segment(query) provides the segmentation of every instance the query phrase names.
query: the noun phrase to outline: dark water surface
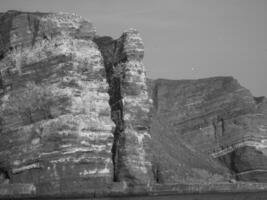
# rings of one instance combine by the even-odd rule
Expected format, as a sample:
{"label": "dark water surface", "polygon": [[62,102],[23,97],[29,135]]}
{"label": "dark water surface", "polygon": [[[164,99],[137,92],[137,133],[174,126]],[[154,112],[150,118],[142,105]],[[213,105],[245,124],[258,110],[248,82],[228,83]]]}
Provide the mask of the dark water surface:
{"label": "dark water surface", "polygon": [[61,200],[65,199],[72,200],[101,200],[117,200],[115,199],[122,200],[143,200],[141,199],[148,200],[267,200],[267,192],[256,192],[236,193],[232,193],[228,192],[230,193],[216,193],[196,194],[180,194],[172,195],[152,196],[146,196],[120,197],[99,198],[85,198],[87,197],[79,198],[42,198],[40,199],[47,200]]}
{"label": "dark water surface", "polygon": [[[150,196],[144,197],[146,196],[126,197],[102,198],[102,200],[116,199],[123,200],[135,200],[139,199],[150,200],[267,200],[267,192],[248,192],[246,193],[217,193],[197,194],[181,194],[177,195],[161,196]],[[96,200],[101,200],[101,198],[100,198]]]}

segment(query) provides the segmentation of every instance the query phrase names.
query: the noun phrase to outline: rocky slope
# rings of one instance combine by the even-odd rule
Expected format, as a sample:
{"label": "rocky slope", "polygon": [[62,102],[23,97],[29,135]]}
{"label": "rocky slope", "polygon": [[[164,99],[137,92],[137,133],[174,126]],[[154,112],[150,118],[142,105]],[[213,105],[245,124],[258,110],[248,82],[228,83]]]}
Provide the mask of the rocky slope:
{"label": "rocky slope", "polygon": [[[266,174],[266,145],[267,131],[266,100],[264,97],[254,98],[248,90],[241,86],[236,80],[231,77],[216,77],[207,79],[191,80],[156,80],[150,82],[151,88],[150,94],[154,102],[154,111],[153,120],[157,120],[166,127],[164,133],[169,135],[166,137],[173,142],[179,141],[193,150],[207,157],[212,157],[218,160],[231,171],[233,175],[237,180],[252,181],[261,181],[265,180]],[[201,166],[200,159],[194,159]],[[214,165],[209,164],[208,169]],[[156,131],[152,131],[152,136]],[[169,146],[170,142],[164,147]],[[164,167],[164,163],[160,164]],[[216,167],[217,171],[220,168]]]}
{"label": "rocky slope", "polygon": [[11,185],[24,184],[20,189],[29,193],[48,194],[80,193],[113,188],[118,183],[123,189],[141,185],[149,186],[156,183],[215,183],[228,181],[235,178],[248,181],[264,181],[265,170],[266,124],[267,102],[264,97],[254,98],[249,91],[239,85],[237,81],[230,77],[219,77],[197,80],[147,80],[143,63],[144,45],[138,32],[133,29],[126,30],[118,40],[105,36],[98,36],[92,23],[74,14],[58,13],[30,13],[15,11],[9,11],[0,15],[0,112],[0,184]]}

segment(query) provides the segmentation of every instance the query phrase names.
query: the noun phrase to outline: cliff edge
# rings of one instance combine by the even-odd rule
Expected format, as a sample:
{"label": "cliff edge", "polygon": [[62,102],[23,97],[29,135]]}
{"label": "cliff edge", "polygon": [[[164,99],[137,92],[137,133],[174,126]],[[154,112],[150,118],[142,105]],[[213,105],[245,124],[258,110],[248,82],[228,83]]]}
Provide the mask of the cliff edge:
{"label": "cliff edge", "polygon": [[114,182],[122,182],[126,184],[147,184],[151,182],[152,175],[147,144],[150,137],[148,130],[149,112],[151,103],[147,91],[142,60],[144,51],[143,44],[138,32],[132,29],[124,32],[121,38],[109,42],[105,37],[99,37],[95,35],[95,28],[90,22],[74,14],[58,13],[29,13],[14,11],[9,11],[1,16],[0,40],[1,44],[0,52],[1,56],[0,66],[1,72],[0,86],[1,92],[1,130],[0,165],[1,174],[12,184],[23,183],[32,184],[35,191],[40,194],[51,193],[64,193],[64,191],[86,191],[91,189],[108,187]]}
{"label": "cliff edge", "polygon": [[265,182],[266,168],[266,101],[264,97],[255,98],[232,77],[218,77],[196,80],[147,80],[143,60],[144,54],[144,45],[139,33],[134,29],[125,30],[119,39],[97,35],[93,24],[80,16],[66,13],[33,13],[14,11],[9,11],[0,15],[0,138],[0,194],[11,195],[16,192],[24,194],[53,195],[83,193],[102,191],[124,191],[141,185],[148,190],[158,188],[157,184],[200,184],[223,183],[235,180]]}
{"label": "cliff edge", "polygon": [[[163,130],[158,133],[159,128],[153,129],[153,123],[151,133],[157,137],[164,131],[164,137],[160,138],[167,143],[160,149],[168,149],[172,145],[176,145],[175,141],[178,141],[193,151],[195,156],[199,154],[204,155],[205,159],[212,158],[217,161],[215,169],[223,172],[225,167],[230,170],[229,178],[241,181],[251,181],[266,182],[266,135],[267,130],[266,111],[266,97],[253,97],[250,91],[240,85],[237,80],[231,77],[213,77],[196,80],[158,80],[150,81],[150,95],[154,102],[153,115],[154,126],[158,127],[159,123]],[[197,171],[206,174],[212,170],[214,173],[214,164],[207,164],[210,162],[205,161],[208,166],[201,164],[204,159],[193,159],[194,167],[199,166]],[[194,157],[184,154],[178,156],[178,152],[171,157],[182,157],[177,160],[185,159],[190,160]],[[160,164],[162,159],[160,159],[158,165],[162,168],[166,170],[165,163]],[[220,167],[217,166],[220,162]],[[169,168],[168,170],[173,171]]]}

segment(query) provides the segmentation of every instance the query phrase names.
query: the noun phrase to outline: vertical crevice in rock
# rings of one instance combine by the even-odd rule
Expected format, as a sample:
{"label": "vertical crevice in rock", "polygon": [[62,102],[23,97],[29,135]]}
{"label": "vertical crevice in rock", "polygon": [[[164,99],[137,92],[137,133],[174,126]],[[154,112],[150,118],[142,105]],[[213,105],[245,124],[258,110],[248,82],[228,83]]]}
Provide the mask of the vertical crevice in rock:
{"label": "vertical crevice in rock", "polygon": [[152,106],[156,109],[154,110],[158,110],[158,86],[157,82],[156,82],[152,92],[153,92],[152,97],[153,95],[153,102],[154,106]]}
{"label": "vertical crevice in rock", "polygon": [[214,138],[217,145],[218,145],[219,142],[218,137],[217,128],[217,124],[216,120],[213,120],[212,124],[214,131]]}
{"label": "vertical crevice in rock", "polygon": [[213,120],[212,124],[214,131],[214,138],[217,145],[220,144],[220,139],[224,136],[225,130],[225,123],[223,118],[219,116],[217,116],[217,118]]}
{"label": "vertical crevice in rock", "polygon": [[110,103],[112,115],[112,119],[114,122],[116,126],[113,135],[114,133],[114,140],[112,148],[112,157],[114,169],[114,176],[113,180],[116,182],[121,181],[119,180],[120,166],[120,153],[119,149],[122,144],[123,139],[122,137],[124,129],[123,112],[123,107],[121,93],[121,81],[119,78],[113,77],[110,84]]}
{"label": "vertical crevice in rock", "polygon": [[224,136],[225,130],[225,126],[224,119],[222,117],[220,120],[221,127],[222,133],[221,137],[222,136]]}
{"label": "vertical crevice in rock", "polygon": [[214,119],[213,124],[214,132],[214,136],[216,144],[219,145],[220,143],[220,139],[222,135],[222,127],[221,122],[219,118],[220,117],[216,117],[216,119]]}
{"label": "vertical crevice in rock", "polygon": [[114,133],[114,141],[112,150],[112,154],[114,171],[114,181],[125,181],[130,184],[131,183],[150,183],[152,176],[152,172],[149,154],[148,145],[150,139],[149,126],[149,114],[152,102],[148,95],[144,66],[142,62],[144,54],[144,46],[139,34],[136,30],[131,29],[130,31],[124,32],[120,38],[114,41],[111,37],[98,37],[93,40],[98,46],[103,56],[107,79],[109,85],[109,89],[111,113],[112,119],[116,126]]}
{"label": "vertical crevice in rock", "polygon": [[121,76],[115,74],[115,69],[119,63],[125,61],[127,57],[119,57],[122,50],[122,44],[118,41],[114,40],[110,37],[103,37],[99,37],[94,39],[94,41],[98,46],[100,50],[104,60],[104,64],[106,73],[106,78],[108,82],[109,86],[109,94],[110,98],[109,102],[111,109],[111,115],[112,119],[116,126],[114,132],[113,131],[114,139],[112,149],[112,158],[114,171],[113,172],[113,181],[116,182],[120,181],[120,175],[119,175],[122,162],[120,162],[120,152],[119,147],[122,148],[124,139],[123,134],[124,129],[123,112],[123,107],[121,91]]}

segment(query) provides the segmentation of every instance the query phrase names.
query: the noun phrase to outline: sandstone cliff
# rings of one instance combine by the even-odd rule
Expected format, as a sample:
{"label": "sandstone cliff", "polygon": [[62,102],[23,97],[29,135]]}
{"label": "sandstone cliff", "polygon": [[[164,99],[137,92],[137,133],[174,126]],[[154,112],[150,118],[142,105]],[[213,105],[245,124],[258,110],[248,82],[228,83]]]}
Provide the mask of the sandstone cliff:
{"label": "sandstone cliff", "polygon": [[30,13],[15,11],[9,11],[0,15],[0,130],[0,184],[23,184],[22,190],[39,194],[49,194],[80,193],[99,190],[111,190],[117,183],[124,189],[144,184],[149,189],[151,184],[164,183],[215,183],[228,181],[232,179],[251,181],[265,181],[266,165],[266,128],[267,100],[263,97],[255,98],[232,77],[218,77],[196,80],[147,80],[143,63],[144,45],[138,32],[133,29],[126,30],[118,40],[107,36],[98,36],[92,23],[74,14],[58,13]]}

